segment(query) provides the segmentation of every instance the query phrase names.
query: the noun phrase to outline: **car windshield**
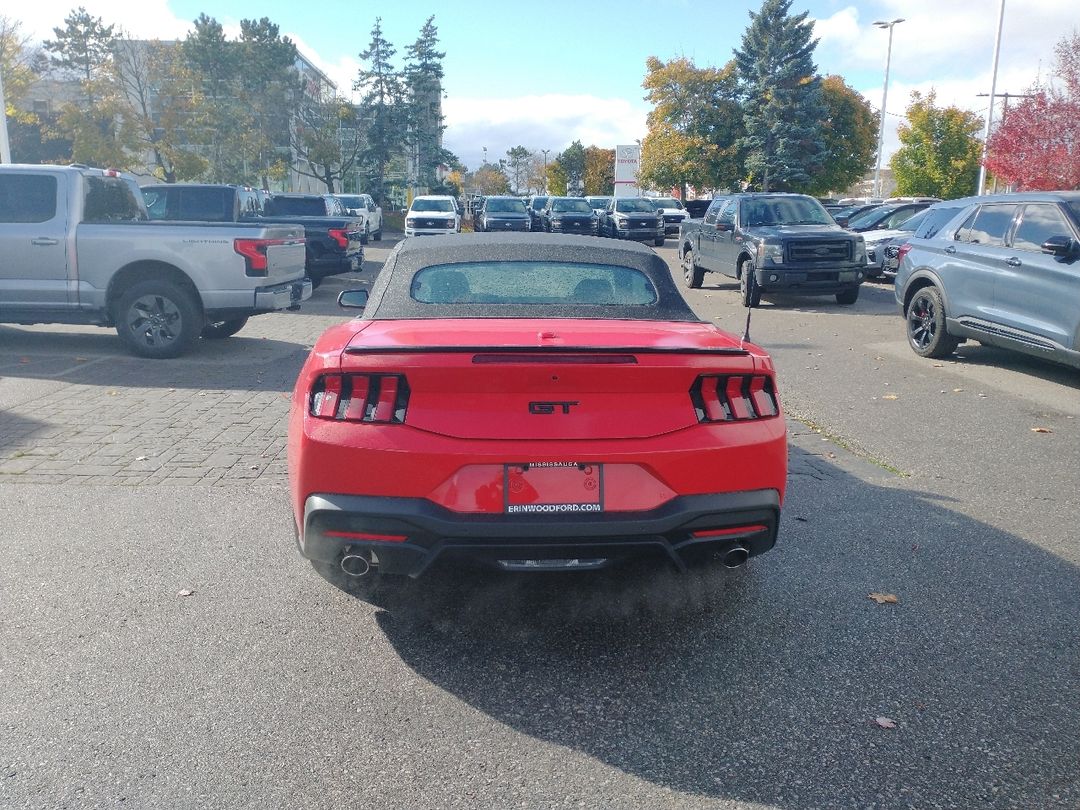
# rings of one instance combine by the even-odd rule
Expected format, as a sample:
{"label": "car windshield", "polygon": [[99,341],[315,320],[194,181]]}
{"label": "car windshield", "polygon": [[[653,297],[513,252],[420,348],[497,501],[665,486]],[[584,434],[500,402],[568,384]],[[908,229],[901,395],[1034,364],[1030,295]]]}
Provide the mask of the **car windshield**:
{"label": "car windshield", "polygon": [[446,199],[428,199],[418,198],[413,201],[411,208],[411,212],[441,212],[452,213],[456,210],[453,201]]}
{"label": "car windshield", "polygon": [[568,213],[592,213],[592,208],[586,200],[582,199],[566,199],[562,200],[555,200],[552,205],[553,212]]}
{"label": "car windshield", "polygon": [[681,202],[674,198],[655,198],[653,201],[657,207],[661,207],[667,209],[682,209],[683,207]]}
{"label": "car windshield", "polygon": [[546,205],[548,197],[534,197],[531,203],[531,208],[535,210],[543,209]]}
{"label": "car windshield", "polygon": [[925,210],[915,214],[915,215],[906,220],[901,224],[897,226],[896,230],[907,232],[914,232],[922,222],[928,212]]}
{"label": "car windshield", "polygon": [[610,199],[607,197],[587,197],[586,199],[594,209],[601,208],[605,208]]}
{"label": "car windshield", "polygon": [[621,212],[648,213],[655,213],[658,207],[654,200],[643,198],[625,198],[617,201],[615,210]]}
{"label": "car windshield", "polygon": [[789,224],[834,225],[834,221],[817,200],[809,197],[791,196],[753,198],[746,200],[743,205],[742,222],[749,227]]}
{"label": "car windshield", "polygon": [[856,229],[870,227],[882,220],[894,211],[899,209],[889,208],[875,208],[859,214],[849,220],[847,227],[851,229]]}
{"label": "car windshield", "polygon": [[486,203],[486,211],[489,213],[510,213],[525,214],[525,209],[524,203],[518,199],[489,199]]}
{"label": "car windshield", "polygon": [[658,300],[657,291],[646,274],[634,268],[606,265],[549,261],[488,261],[431,266],[418,271],[413,278],[410,290],[411,299],[424,304],[491,304],[517,308],[524,306],[578,305],[617,306],[654,306]]}

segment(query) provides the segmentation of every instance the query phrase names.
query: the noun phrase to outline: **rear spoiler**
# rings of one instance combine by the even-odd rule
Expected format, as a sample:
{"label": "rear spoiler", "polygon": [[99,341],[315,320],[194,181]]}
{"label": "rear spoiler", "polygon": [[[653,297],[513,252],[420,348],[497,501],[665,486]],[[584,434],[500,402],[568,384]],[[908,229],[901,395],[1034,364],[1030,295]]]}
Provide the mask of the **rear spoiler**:
{"label": "rear spoiler", "polygon": [[495,346],[491,345],[477,346],[454,345],[456,346],[398,347],[347,347],[343,353],[360,355],[377,354],[452,353],[497,354],[567,354],[582,353],[609,355],[650,354],[676,354],[742,356],[749,356],[750,352],[746,348],[734,347],[646,347],[622,346]]}

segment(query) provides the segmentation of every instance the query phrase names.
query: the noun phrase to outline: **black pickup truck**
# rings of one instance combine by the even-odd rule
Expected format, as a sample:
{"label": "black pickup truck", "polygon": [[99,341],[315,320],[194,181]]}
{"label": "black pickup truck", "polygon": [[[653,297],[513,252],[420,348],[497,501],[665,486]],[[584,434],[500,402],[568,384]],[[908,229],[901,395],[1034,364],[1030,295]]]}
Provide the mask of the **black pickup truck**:
{"label": "black pickup truck", "polygon": [[706,272],[716,272],[739,279],[744,306],[757,307],[762,294],[774,293],[819,295],[834,294],[838,303],[849,305],[856,302],[861,285],[866,276],[866,251],[863,237],[841,229],[816,199],[805,195],[782,193],[748,193],[718,197],[711,202],[702,219],[685,220],[679,228],[679,250],[685,285],[691,288],[700,288]]}
{"label": "black pickup truck", "polygon": [[307,275],[316,287],[327,276],[361,270],[363,261],[363,223],[346,213],[341,202],[329,195],[282,194],[273,196],[262,206],[255,191],[240,186],[219,184],[160,184],[141,187],[151,220],[217,222],[258,222],[296,225],[304,227]]}

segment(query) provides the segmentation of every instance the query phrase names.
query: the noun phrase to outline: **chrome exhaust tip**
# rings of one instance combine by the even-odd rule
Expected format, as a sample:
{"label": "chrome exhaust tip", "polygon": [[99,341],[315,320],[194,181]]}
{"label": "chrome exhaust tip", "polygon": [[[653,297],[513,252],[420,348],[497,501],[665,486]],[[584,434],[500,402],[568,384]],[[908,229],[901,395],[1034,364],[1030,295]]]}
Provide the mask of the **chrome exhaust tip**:
{"label": "chrome exhaust tip", "polygon": [[732,547],[723,553],[721,558],[724,566],[730,569],[738,568],[744,564],[750,556],[747,548],[741,545],[737,545]]}
{"label": "chrome exhaust tip", "polygon": [[369,574],[371,570],[371,566],[368,560],[363,556],[356,554],[347,554],[342,557],[340,564],[341,570],[348,576],[358,578],[363,577]]}

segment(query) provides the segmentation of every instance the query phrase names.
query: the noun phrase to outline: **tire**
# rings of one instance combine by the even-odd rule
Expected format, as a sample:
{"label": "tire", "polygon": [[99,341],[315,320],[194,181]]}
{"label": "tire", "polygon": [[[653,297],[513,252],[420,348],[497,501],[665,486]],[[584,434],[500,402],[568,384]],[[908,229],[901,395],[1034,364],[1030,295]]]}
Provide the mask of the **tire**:
{"label": "tire", "polygon": [[135,283],[120,295],[114,311],[117,334],[128,349],[139,356],[156,359],[176,357],[188,351],[199,336],[205,324],[199,303],[194,293],[179,284],[166,279],[151,279]]}
{"label": "tire", "polygon": [[312,274],[310,277],[312,284],[313,290],[317,289],[321,284],[325,277]]}
{"label": "tire", "polygon": [[224,339],[236,334],[245,326],[249,319],[246,315],[244,317],[221,321],[212,322],[208,322],[201,332],[201,336],[205,339]]}
{"label": "tire", "polygon": [[365,229],[362,235],[361,240],[361,244],[365,245],[368,244],[370,237],[369,224],[365,222]]}
{"label": "tire", "polygon": [[948,333],[945,322],[946,312],[940,292],[936,287],[928,286],[920,289],[913,296],[907,308],[905,319],[908,342],[915,353],[922,357],[935,358],[947,357],[952,354],[960,343],[959,339]]}
{"label": "tire", "polygon": [[654,247],[660,247],[664,246],[666,239],[665,237],[656,237],[653,241]]}
{"label": "tire", "polygon": [[856,287],[856,288],[837,293],[835,296],[837,303],[843,305],[853,305],[858,299],[861,287]]}
{"label": "tire", "polygon": [[373,241],[378,242],[382,241],[382,229],[380,223],[380,227],[373,233],[372,237]]}
{"label": "tire", "polygon": [[696,256],[693,248],[689,248],[683,256],[682,264],[684,285],[688,288],[693,289],[697,289],[702,286],[705,270],[696,264]]}
{"label": "tire", "polygon": [[756,266],[753,259],[746,259],[741,266],[740,277],[740,291],[742,302],[744,307],[755,308],[760,305],[761,293],[760,287],[756,282]]}

